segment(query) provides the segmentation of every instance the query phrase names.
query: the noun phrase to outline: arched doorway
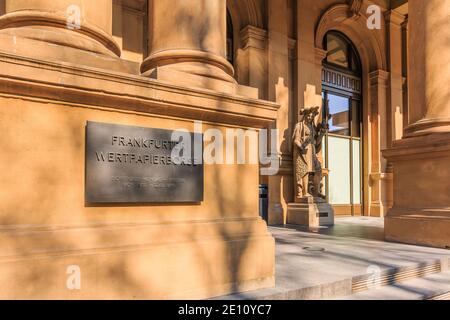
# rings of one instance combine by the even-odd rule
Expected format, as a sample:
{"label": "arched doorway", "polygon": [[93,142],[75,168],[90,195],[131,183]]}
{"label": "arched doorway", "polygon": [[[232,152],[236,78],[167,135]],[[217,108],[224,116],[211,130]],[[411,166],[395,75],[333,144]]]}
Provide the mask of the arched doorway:
{"label": "arched doorway", "polygon": [[323,116],[329,118],[328,122],[330,129],[325,139],[324,156],[326,166],[330,171],[325,187],[328,200],[333,206],[336,215],[361,215],[363,211],[362,168],[363,164],[362,127],[362,75],[360,59],[356,50],[350,40],[344,35],[336,31],[330,31],[325,35],[323,46],[327,53],[326,57],[323,62],[322,79]]}

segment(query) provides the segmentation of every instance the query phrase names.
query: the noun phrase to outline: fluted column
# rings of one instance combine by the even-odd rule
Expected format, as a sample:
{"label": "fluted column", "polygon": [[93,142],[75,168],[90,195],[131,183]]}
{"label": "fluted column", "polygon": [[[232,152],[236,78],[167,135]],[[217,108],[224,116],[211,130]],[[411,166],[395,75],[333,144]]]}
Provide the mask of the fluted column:
{"label": "fluted column", "polygon": [[158,68],[169,68],[177,71],[181,71],[196,75],[223,80],[234,83],[233,68],[226,58],[226,0],[149,0],[149,57],[142,63],[141,72],[145,75],[150,75]]}
{"label": "fluted column", "polygon": [[409,116],[411,122],[405,133],[410,136],[423,133],[440,132],[450,132],[450,15],[450,0],[409,0],[409,57],[410,61],[409,80],[409,100],[411,104]]}
{"label": "fluted column", "polygon": [[115,57],[120,56],[120,49],[113,39],[112,34],[112,0],[97,0],[93,1],[83,0],[4,0],[6,14],[0,17],[0,33],[6,33],[25,38],[60,45]]}
{"label": "fluted column", "polygon": [[386,239],[400,242],[450,248],[450,79],[450,0],[409,0],[409,11],[408,20],[409,28],[408,59],[409,125],[406,129],[403,139],[394,142],[392,148],[384,151],[384,155],[393,166],[394,172],[394,207],[388,212],[385,222],[385,233]]}

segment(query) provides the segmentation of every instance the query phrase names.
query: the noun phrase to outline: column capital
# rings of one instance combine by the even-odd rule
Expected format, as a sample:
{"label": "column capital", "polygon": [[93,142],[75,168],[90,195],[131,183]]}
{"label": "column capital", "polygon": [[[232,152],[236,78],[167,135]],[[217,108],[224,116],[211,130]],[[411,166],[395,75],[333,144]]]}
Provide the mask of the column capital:
{"label": "column capital", "polygon": [[327,56],[327,51],[317,47],[314,49],[315,55],[315,61],[316,65],[322,66],[323,62],[323,61]]}
{"label": "column capital", "polygon": [[369,78],[371,86],[372,85],[382,85],[387,86],[390,75],[391,74],[387,71],[379,69],[369,73]]}

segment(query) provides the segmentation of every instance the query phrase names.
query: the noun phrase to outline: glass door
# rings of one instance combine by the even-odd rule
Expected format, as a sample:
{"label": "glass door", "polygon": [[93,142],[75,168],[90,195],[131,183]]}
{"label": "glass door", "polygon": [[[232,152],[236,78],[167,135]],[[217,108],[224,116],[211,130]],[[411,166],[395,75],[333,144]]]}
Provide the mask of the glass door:
{"label": "glass door", "polygon": [[354,95],[337,92],[325,89],[323,93],[324,106],[323,111],[323,116],[328,118],[329,131],[325,139],[324,155],[326,166],[329,170],[329,174],[325,182],[328,200],[335,208],[337,215],[362,215],[362,185],[361,181],[362,161],[360,107],[360,102]]}

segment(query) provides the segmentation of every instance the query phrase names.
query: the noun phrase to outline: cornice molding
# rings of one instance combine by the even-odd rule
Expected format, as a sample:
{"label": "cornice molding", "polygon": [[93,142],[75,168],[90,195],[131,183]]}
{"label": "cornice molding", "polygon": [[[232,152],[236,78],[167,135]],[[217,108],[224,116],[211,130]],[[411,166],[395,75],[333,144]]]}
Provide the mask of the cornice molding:
{"label": "cornice molding", "polygon": [[316,46],[315,51],[315,61],[316,65],[318,65],[322,66],[323,62],[323,61],[327,56],[327,51],[322,49],[323,48],[317,48]]}
{"label": "cornice molding", "polygon": [[179,86],[144,77],[94,68],[64,63],[39,60],[3,52],[0,52],[0,95],[22,99],[37,99],[63,105],[94,108],[107,108],[120,111],[191,120],[202,120],[207,122],[254,128],[265,128],[272,124],[277,118],[278,104],[267,101],[226,94],[204,89],[191,88]]}

